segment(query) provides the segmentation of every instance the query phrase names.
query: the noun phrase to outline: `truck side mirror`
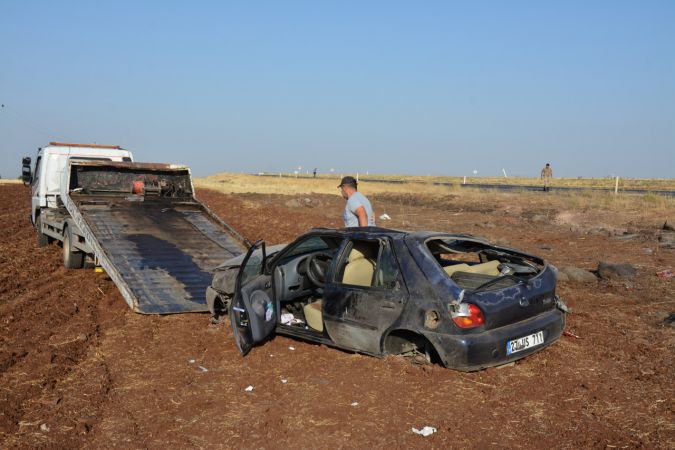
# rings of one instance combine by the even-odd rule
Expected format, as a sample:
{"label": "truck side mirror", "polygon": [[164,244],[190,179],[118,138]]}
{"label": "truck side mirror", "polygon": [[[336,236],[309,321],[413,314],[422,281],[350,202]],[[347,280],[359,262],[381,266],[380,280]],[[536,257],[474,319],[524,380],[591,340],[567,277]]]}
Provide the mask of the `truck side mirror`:
{"label": "truck side mirror", "polygon": [[30,157],[23,157],[22,160],[22,171],[21,178],[24,183],[25,184],[29,184],[32,182],[31,159]]}

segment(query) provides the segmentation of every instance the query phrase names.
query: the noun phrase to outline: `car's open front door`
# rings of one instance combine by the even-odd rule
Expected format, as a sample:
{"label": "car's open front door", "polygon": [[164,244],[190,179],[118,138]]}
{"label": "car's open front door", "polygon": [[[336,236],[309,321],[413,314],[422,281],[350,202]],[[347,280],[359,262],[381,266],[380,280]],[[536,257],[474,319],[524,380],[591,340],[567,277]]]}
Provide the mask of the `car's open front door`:
{"label": "car's open front door", "polygon": [[261,342],[272,334],[277,324],[277,315],[276,306],[273,298],[271,276],[264,273],[266,255],[264,241],[257,241],[249,250],[241,266],[237,280],[235,294],[230,311],[232,329],[237,346],[244,356],[257,343]]}

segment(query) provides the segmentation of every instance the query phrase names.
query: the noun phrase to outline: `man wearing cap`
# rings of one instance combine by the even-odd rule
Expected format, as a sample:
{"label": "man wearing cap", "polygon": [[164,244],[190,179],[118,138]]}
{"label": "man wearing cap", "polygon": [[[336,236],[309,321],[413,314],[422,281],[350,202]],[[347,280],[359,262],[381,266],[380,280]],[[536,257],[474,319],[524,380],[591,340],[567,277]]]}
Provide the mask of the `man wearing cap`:
{"label": "man wearing cap", "polygon": [[350,176],[346,176],[342,178],[341,182],[338,186],[341,190],[342,197],[347,201],[343,215],[345,227],[358,227],[375,226],[373,210],[370,202],[364,195],[357,191],[357,182],[355,178]]}

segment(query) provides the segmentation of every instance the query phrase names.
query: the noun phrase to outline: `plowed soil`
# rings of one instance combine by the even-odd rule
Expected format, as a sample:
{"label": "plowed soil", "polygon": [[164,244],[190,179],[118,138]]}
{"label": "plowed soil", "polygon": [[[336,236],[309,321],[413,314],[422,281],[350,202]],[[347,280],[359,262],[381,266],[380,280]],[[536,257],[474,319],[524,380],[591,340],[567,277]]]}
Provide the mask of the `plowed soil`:
{"label": "plowed soil", "polygon": [[[607,214],[590,211],[570,213],[549,207],[519,204],[515,194],[479,204],[460,198],[427,199],[410,196],[382,196],[372,198],[377,214],[388,213],[393,219],[379,224],[400,228],[449,230],[483,235],[551,260],[556,265],[594,269],[599,261],[630,262],[638,267],[637,278],[617,281],[560,282],[558,292],[574,310],[568,317],[568,330],[580,338],[565,337],[547,349],[504,368],[464,374],[437,366],[418,366],[400,357],[378,359],[278,337],[253,350],[245,359],[236,350],[228,324],[210,325],[208,315],[141,316],[130,311],[110,279],[89,269],[67,270],[62,267],[61,250],[56,244],[39,249],[29,220],[30,192],[21,185],[0,185],[0,448],[506,448],[675,448],[674,385],[675,328],[664,325],[664,318],[675,309],[675,282],[655,276],[656,271],[675,266],[674,251],[657,246],[656,236],[664,218],[656,212],[641,214]],[[265,238],[270,244],[288,241],[312,226],[339,226],[343,202],[338,196],[228,195],[202,190],[199,197],[250,240]],[[410,431],[428,425],[438,430],[426,438]],[[632,237],[615,236],[618,229],[632,233]]]}

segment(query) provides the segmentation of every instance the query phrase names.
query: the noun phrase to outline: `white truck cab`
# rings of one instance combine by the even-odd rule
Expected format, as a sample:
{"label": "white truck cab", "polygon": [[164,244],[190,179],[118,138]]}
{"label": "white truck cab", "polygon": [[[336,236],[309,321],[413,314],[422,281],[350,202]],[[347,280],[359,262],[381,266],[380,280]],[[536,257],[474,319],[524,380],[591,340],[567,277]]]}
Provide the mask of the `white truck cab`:
{"label": "white truck cab", "polygon": [[57,208],[63,174],[68,164],[68,160],[74,159],[133,162],[133,156],[131,152],[118,146],[87,144],[81,144],[54,142],[50,142],[49,145],[38,149],[33,171],[30,167],[30,158],[23,158],[23,181],[31,185],[32,195],[31,222],[34,224],[42,208]]}

